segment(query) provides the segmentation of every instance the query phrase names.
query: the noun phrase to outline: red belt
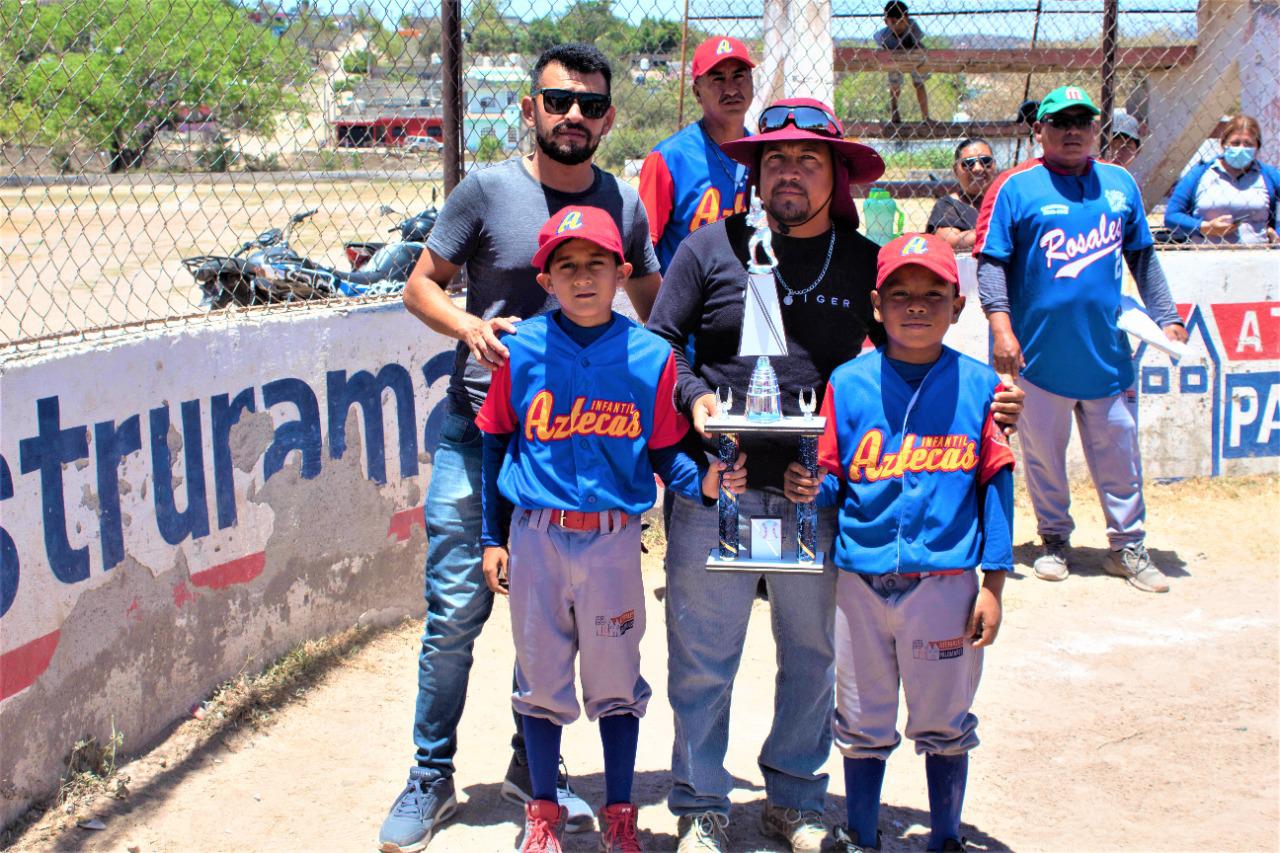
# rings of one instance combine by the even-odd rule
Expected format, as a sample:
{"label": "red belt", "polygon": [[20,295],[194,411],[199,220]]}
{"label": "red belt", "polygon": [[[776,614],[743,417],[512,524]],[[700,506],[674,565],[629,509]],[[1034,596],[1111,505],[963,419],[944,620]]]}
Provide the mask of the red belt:
{"label": "red belt", "polygon": [[[581,531],[593,531],[600,529],[600,512],[585,512],[566,510],[551,510],[550,523],[565,529]],[[626,528],[628,524],[628,517],[626,513],[618,513],[619,519],[618,529]],[[526,510],[526,516],[532,515],[535,510]]]}

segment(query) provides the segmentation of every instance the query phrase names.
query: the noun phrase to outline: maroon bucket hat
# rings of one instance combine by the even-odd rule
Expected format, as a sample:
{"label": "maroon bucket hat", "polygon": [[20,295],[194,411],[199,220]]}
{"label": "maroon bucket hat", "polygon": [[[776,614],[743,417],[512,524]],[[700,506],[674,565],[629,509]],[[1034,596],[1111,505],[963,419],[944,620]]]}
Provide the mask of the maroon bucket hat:
{"label": "maroon bucket hat", "polygon": [[732,159],[752,169],[750,184],[758,184],[757,167],[762,145],[772,142],[803,141],[821,141],[830,145],[834,158],[834,192],[831,212],[833,216],[857,223],[858,219],[851,195],[850,184],[871,184],[883,175],[885,166],[881,156],[869,146],[843,138],[843,127],[833,110],[821,101],[807,98],[791,98],[777,101],[764,109],[759,117],[759,133],[725,143],[719,147]]}

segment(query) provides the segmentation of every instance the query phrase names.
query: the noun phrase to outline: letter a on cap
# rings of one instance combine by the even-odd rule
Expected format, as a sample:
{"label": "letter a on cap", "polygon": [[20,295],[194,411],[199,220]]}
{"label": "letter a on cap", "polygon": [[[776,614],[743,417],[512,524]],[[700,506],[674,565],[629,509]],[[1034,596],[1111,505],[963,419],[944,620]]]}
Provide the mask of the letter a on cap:
{"label": "letter a on cap", "polygon": [[914,236],[904,244],[900,253],[901,256],[914,255],[922,255],[928,253],[928,244],[923,236]]}
{"label": "letter a on cap", "polygon": [[555,234],[561,234],[566,232],[580,229],[582,226],[582,216],[580,211],[574,210],[570,210],[564,217],[556,230]]}
{"label": "letter a on cap", "polygon": [[718,44],[715,53],[717,55],[721,55],[731,53],[733,49],[728,39],[724,37]]}

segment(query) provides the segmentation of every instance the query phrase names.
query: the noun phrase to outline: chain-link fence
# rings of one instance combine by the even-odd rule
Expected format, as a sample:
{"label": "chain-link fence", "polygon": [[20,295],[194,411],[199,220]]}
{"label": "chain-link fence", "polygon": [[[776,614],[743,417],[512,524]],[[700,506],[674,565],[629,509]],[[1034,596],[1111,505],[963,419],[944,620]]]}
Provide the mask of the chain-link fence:
{"label": "chain-link fence", "polygon": [[[429,206],[458,172],[530,150],[518,104],[531,87],[528,71],[540,50],[563,41],[587,41],[601,47],[613,64],[617,122],[596,156],[600,166],[632,179],[651,146],[701,114],[689,90],[689,62],[696,44],[712,34],[739,36],[756,56],[755,106],[786,95],[810,95],[832,102],[850,134],[879,148],[889,166],[883,182],[909,229],[923,229],[937,197],[966,191],[954,152],[959,139],[983,136],[999,169],[1036,153],[1021,105],[1066,82],[1080,85],[1105,109],[1103,133],[1138,133],[1142,144],[1132,165],[1159,226],[1159,207],[1188,163],[1216,156],[1215,132],[1222,116],[1243,111],[1263,122],[1263,162],[1277,163],[1279,10],[1267,0],[909,0],[906,26],[878,0],[481,0],[420,3],[386,0],[328,6],[303,0],[282,5],[206,0],[0,0],[0,247],[4,251],[0,346],[52,342],[121,324],[183,322],[221,306],[208,295],[251,260],[291,242],[285,266],[346,270],[368,258],[369,244],[399,239],[386,231]],[[365,294],[322,277],[260,282],[226,304]],[[457,109],[445,110],[446,92],[456,92]],[[456,140],[459,159],[443,148]],[[315,211],[294,224],[292,214]]]}

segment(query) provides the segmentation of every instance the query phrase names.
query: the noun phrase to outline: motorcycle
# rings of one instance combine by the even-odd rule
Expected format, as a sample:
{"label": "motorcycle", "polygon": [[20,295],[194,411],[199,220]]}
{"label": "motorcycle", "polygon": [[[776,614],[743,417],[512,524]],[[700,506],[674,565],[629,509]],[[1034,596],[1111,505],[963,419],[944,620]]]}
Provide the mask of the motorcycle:
{"label": "motorcycle", "polygon": [[289,235],[295,227],[316,213],[316,208],[292,214],[284,228],[270,228],[244,243],[230,256],[206,255],[185,258],[181,261],[197,283],[202,293],[201,305],[211,309],[220,309],[233,304],[240,306],[262,305],[305,299],[326,298],[333,295],[331,291],[319,290],[304,278],[290,278],[289,271],[317,266],[292,249],[289,243]]}
{"label": "motorcycle", "polygon": [[[244,244],[232,256],[200,256],[182,260],[199,284],[207,306],[215,310],[230,305],[257,305],[298,300],[397,293],[401,291],[425,247],[425,241],[435,223],[439,211],[433,205],[420,213],[407,217],[390,231],[400,231],[402,241],[390,243],[348,243],[345,250],[354,268],[349,272],[311,261],[290,248],[288,240],[292,228],[316,213],[315,209],[292,215],[284,229],[270,229]],[[380,210],[385,215],[402,215],[385,205]]]}
{"label": "motorcycle", "polygon": [[[384,243],[376,242],[347,242],[344,247],[348,259],[352,266],[352,272],[335,272],[333,285],[339,293],[350,296],[370,295],[380,293],[395,293],[401,290],[425,248],[425,243],[436,222],[438,211],[434,204],[418,214],[404,217],[401,223],[387,230],[401,233],[401,242]],[[385,216],[404,216],[392,207],[383,204],[379,211]]]}

